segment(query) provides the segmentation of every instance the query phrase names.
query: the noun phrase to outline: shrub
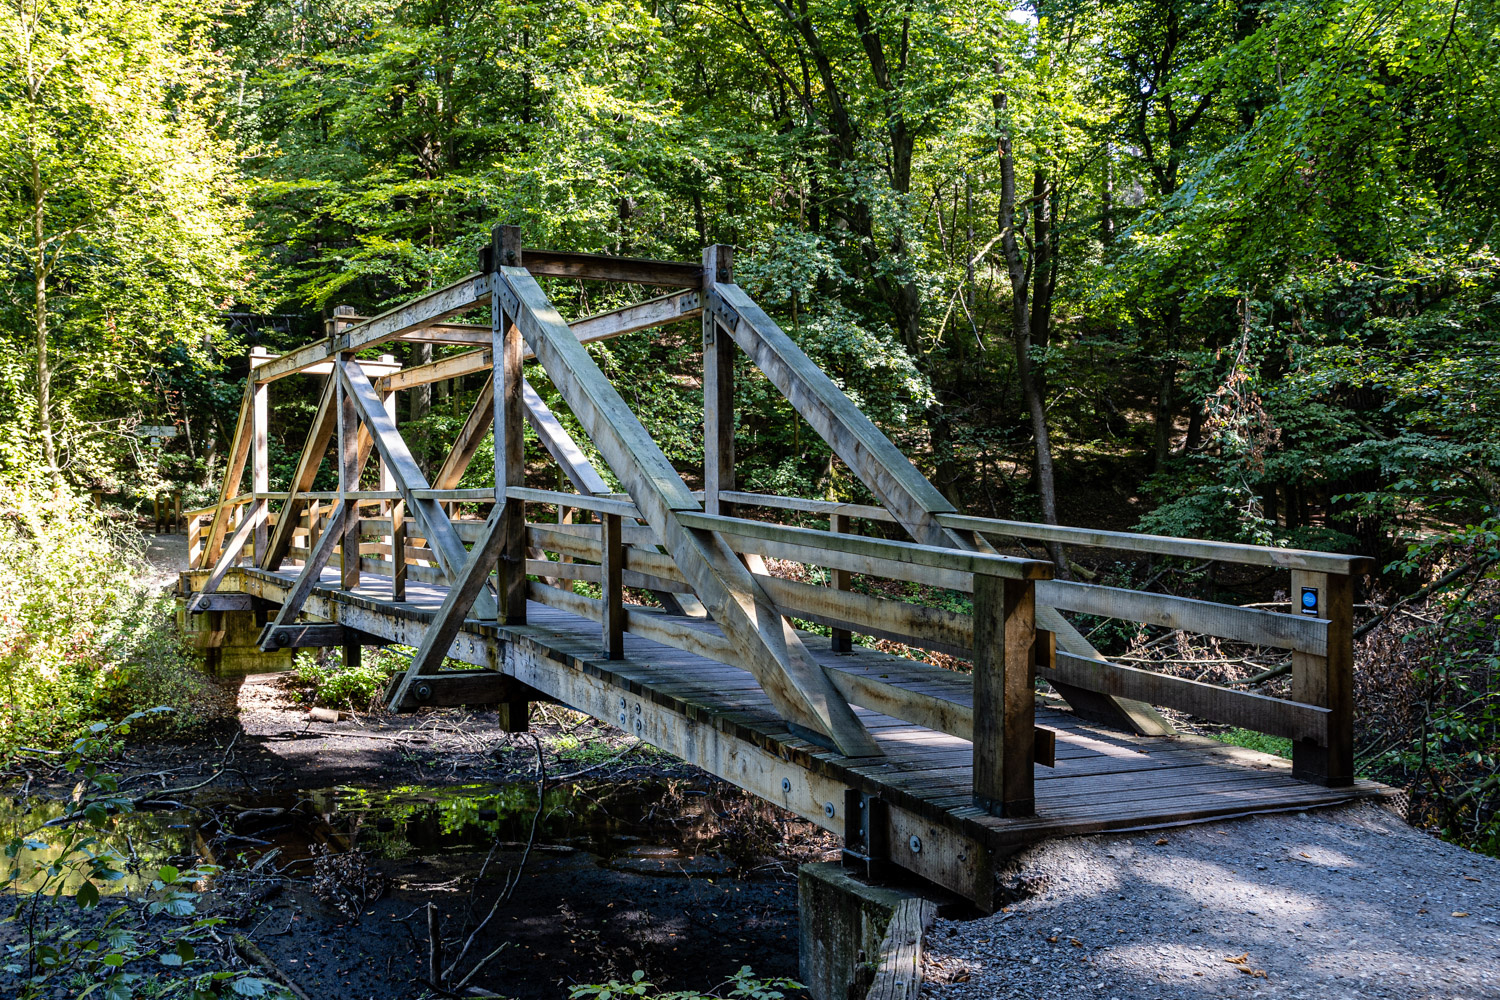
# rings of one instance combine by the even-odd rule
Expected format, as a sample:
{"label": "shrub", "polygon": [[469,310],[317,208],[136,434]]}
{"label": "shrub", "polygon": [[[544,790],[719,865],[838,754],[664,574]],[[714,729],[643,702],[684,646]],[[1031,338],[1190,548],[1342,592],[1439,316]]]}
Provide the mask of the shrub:
{"label": "shrub", "polygon": [[20,744],[55,746],[65,744],[95,718],[165,703],[178,710],[166,725],[189,724],[211,711],[210,682],[196,672],[172,625],[171,602],[152,595],[140,581],[145,568],[137,535],[115,525],[82,498],[45,478],[0,473],[0,752]]}
{"label": "shrub", "polygon": [[365,647],[358,666],[345,667],[340,649],[304,650],[299,652],[295,664],[295,678],[304,687],[303,694],[305,699],[315,704],[331,707],[351,707],[361,710],[369,708],[383,693],[391,677],[409,666],[411,652],[403,647]]}

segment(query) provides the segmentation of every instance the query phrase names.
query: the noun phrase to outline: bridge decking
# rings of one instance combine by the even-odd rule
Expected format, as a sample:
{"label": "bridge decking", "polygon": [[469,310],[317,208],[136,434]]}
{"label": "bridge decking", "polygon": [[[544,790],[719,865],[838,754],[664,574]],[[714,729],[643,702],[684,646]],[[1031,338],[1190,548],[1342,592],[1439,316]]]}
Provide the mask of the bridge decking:
{"label": "bridge decking", "polygon": [[[790,794],[765,794],[766,775],[750,780],[718,751],[694,753],[662,729],[708,725],[800,769],[880,797],[932,826],[982,844],[993,861],[1047,837],[1178,824],[1236,815],[1323,806],[1385,794],[1384,786],[1360,780],[1351,787],[1328,788],[1293,778],[1289,760],[1191,735],[1139,737],[1091,725],[1069,712],[1038,706],[1035,722],[1056,732],[1056,765],[1035,767],[1036,816],[1012,819],[994,816],[972,805],[972,744],[966,740],[855,707],[885,754],[884,759],[849,758],[792,734],[749,672],[627,632],[624,660],[602,658],[599,622],[532,601],[524,627],[467,621],[462,635],[489,650],[505,673],[618,727],[617,709],[579,704],[577,679],[585,675],[654,708],[657,716],[641,726],[644,739],[842,834],[845,830],[844,802],[832,799],[834,816],[825,813],[827,791],[810,797],[799,781]],[[410,628],[432,616],[448,591],[444,586],[411,582],[404,602],[391,601],[391,579],[366,573],[353,591],[340,590],[338,569],[325,569],[313,599],[334,618],[387,638],[411,638]],[[856,645],[851,653],[833,652],[827,638],[803,633],[808,648],[819,663],[863,671],[901,687],[967,703],[971,690],[969,677]],[[297,570],[274,572],[244,567],[221,590],[242,590],[273,600],[296,579]],[[717,634],[712,621],[664,615]],[[637,712],[627,703],[624,729],[629,733]]]}

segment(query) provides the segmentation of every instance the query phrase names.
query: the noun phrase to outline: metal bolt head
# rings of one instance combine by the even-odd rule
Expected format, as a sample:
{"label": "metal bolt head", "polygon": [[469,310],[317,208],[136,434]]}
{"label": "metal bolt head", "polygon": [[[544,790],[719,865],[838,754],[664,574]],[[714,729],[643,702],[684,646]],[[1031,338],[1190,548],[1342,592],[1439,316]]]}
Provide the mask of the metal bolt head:
{"label": "metal bolt head", "polygon": [[642,712],[642,707],[641,703],[637,702],[634,707],[634,711],[639,716]]}
{"label": "metal bolt head", "polygon": [[415,689],[415,696],[420,701],[424,701],[428,700],[432,697],[433,691],[429,684],[419,684]]}
{"label": "metal bolt head", "polygon": [[791,790],[791,782],[789,778],[784,777],[781,782],[781,787],[784,794],[789,794]]}
{"label": "metal bolt head", "polygon": [[516,253],[512,248],[505,251],[505,256],[507,264],[513,266],[516,261]]}
{"label": "metal bolt head", "polygon": [[912,835],[909,840],[910,851],[915,854],[920,854],[922,849],[922,842],[919,836],[915,835]]}
{"label": "metal bolt head", "polygon": [[824,807],[825,817],[832,819],[835,815],[835,807],[833,802],[826,802]]}
{"label": "metal bolt head", "polygon": [[622,697],[620,699],[620,708],[623,712],[627,706],[627,702],[626,698]]}
{"label": "metal bolt head", "polygon": [[637,718],[635,722],[635,729],[638,734],[643,731],[643,720]]}

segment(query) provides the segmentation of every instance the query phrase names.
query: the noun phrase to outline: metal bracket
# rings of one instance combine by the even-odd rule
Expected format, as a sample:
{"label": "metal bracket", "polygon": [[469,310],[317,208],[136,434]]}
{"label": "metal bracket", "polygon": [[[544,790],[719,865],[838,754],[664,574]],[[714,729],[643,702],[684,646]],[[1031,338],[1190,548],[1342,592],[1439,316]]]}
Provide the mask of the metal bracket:
{"label": "metal bracket", "polygon": [[736,330],[740,321],[739,313],[730,306],[715,289],[710,289],[708,293],[708,299],[706,307],[719,323],[732,333]]}
{"label": "metal bracket", "polygon": [[491,287],[493,292],[499,300],[503,312],[514,321],[518,319],[520,312],[520,305],[518,297],[509,285],[502,272],[496,272],[492,277]]}
{"label": "metal bracket", "polygon": [[698,308],[700,299],[698,292],[691,292],[681,295],[677,300],[679,313],[684,313]]}
{"label": "metal bracket", "polygon": [[886,803],[878,797],[868,795],[856,789],[848,789],[845,794],[844,812],[845,818],[845,844],[840,856],[842,865],[866,881],[880,881],[890,876],[893,866],[890,860],[889,833],[889,811]]}

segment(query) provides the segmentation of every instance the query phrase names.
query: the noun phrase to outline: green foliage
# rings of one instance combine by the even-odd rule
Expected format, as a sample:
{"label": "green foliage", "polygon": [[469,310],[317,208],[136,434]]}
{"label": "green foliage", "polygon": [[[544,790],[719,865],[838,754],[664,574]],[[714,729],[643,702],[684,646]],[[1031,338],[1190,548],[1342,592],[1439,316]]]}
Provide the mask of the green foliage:
{"label": "green foliage", "polygon": [[1271,736],[1251,730],[1235,728],[1213,733],[1212,738],[1228,744],[1234,745],[1285,758],[1290,759],[1292,754],[1292,744],[1290,739]]}
{"label": "green foliage", "polygon": [[743,1000],[783,1000],[786,990],[799,990],[804,987],[795,981],[783,979],[762,980],[755,977],[749,966],[743,966],[718,988],[706,993],[692,990],[662,992],[645,979],[645,973],[638,970],[633,973],[629,983],[614,981],[600,985],[576,985],[570,988],[569,1000],[622,1000],[636,996],[645,1000]]}
{"label": "green foliage", "polygon": [[208,360],[203,344],[222,333],[216,315],[244,290],[252,270],[242,252],[245,218],[236,200],[231,151],[215,128],[220,59],[207,35],[219,11],[215,6],[171,0],[15,0],[0,10],[0,330],[6,361],[0,368],[0,459],[13,466],[35,460],[68,470],[76,479],[115,480],[130,465],[141,490],[156,485],[137,443],[121,434],[148,409],[157,423],[165,415],[153,369],[174,348],[201,363]]}
{"label": "green foliage", "polygon": [[139,873],[132,846],[122,851],[111,834],[114,818],[133,809],[132,799],[119,793],[117,776],[102,771],[95,760],[135,725],[168,710],[157,709],[129,715],[115,725],[100,723],[75,742],[65,768],[81,777],[65,813],[43,829],[13,837],[4,847],[0,888],[13,898],[12,910],[0,923],[11,927],[2,971],[18,986],[17,1000],[35,1000],[62,995],[123,1000],[144,995],[200,1000],[237,996],[290,996],[278,984],[242,973],[214,968],[203,954],[224,918],[199,916],[197,883],[213,878],[220,870],[210,865],[184,870],[162,864],[151,874]]}
{"label": "green foliage", "polygon": [[172,626],[172,601],[152,594],[136,581],[143,568],[135,537],[117,528],[86,501],[40,477],[24,478],[0,474],[0,699],[0,752],[20,744],[47,746],[63,744],[77,736],[88,722],[103,715],[165,703],[178,709],[175,724],[184,725],[213,709],[209,682],[196,671]]}
{"label": "green foliage", "polygon": [[341,649],[299,650],[295,662],[295,677],[298,683],[307,686],[306,697],[315,704],[330,707],[352,707],[363,711],[378,701],[392,676],[407,669],[414,651],[406,647],[364,647],[358,666],[345,666]]}

